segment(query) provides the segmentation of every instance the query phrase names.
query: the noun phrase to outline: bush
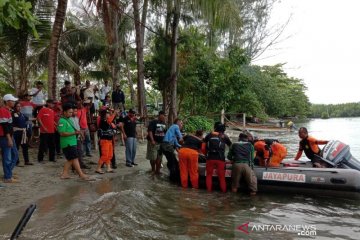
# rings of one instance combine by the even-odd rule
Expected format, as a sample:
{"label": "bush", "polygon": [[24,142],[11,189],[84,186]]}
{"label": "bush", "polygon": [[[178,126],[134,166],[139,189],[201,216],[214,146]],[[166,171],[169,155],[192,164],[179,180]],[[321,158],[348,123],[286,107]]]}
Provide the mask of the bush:
{"label": "bush", "polygon": [[192,116],[184,120],[184,128],[185,132],[190,133],[195,133],[197,129],[198,130],[200,129],[206,132],[210,131],[213,129],[214,121],[211,119],[207,118],[203,116]]}

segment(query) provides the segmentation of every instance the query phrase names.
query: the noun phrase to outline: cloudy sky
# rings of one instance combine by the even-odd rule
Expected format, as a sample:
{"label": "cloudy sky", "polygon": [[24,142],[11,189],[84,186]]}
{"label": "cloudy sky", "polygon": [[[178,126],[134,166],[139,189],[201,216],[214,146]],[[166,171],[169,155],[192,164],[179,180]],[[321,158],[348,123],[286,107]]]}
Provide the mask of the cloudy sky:
{"label": "cloudy sky", "polygon": [[359,77],[360,65],[360,0],[283,0],[275,5],[272,14],[270,25],[275,25],[284,23],[290,16],[290,22],[286,28],[282,36],[283,40],[275,47],[265,52],[262,57],[266,59],[255,62],[255,64],[267,64],[286,63],[284,70],[291,76],[303,79],[308,89],[307,94],[311,103],[323,103],[327,104],[334,103],[360,102],[360,81]]}

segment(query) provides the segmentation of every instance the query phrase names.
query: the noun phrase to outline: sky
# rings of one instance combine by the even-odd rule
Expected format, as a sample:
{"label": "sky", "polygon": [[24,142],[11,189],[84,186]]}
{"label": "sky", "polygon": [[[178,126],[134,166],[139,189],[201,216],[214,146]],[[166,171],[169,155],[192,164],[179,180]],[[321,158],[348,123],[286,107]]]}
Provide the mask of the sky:
{"label": "sky", "polygon": [[281,37],[281,41],[271,49],[269,49],[253,64],[262,65],[270,65],[280,63],[286,63],[284,70],[289,76],[298,78],[303,80],[308,89],[306,93],[311,103],[334,104],[339,103],[360,102],[360,83],[359,79],[360,63],[360,0],[280,0],[282,1],[274,6],[269,24],[271,26],[283,25],[290,17],[290,21]]}

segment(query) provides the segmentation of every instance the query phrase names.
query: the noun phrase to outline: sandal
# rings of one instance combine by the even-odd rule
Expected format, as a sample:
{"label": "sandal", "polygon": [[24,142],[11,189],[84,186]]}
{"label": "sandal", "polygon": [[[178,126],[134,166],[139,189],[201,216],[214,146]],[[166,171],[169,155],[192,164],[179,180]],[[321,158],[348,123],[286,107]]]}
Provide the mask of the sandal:
{"label": "sandal", "polygon": [[116,172],[112,169],[110,170],[106,170],[107,173],[114,173]]}
{"label": "sandal", "polygon": [[104,174],[106,172],[95,170],[95,173],[102,174]]}

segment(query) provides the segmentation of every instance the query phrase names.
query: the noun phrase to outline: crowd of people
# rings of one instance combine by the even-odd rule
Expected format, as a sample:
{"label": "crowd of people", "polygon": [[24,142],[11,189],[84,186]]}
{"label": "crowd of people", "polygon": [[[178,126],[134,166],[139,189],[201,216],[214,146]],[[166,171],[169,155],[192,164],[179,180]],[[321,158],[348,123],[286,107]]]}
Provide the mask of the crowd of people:
{"label": "crowd of people", "polygon": [[[43,163],[46,154],[49,162],[56,162],[58,158],[64,156],[66,160],[60,179],[70,179],[70,170],[76,171],[80,178],[84,180],[92,180],[82,169],[91,169],[83,161],[83,157],[92,157],[92,146],[98,145],[100,155],[95,172],[97,174],[112,173],[117,168],[115,154],[115,132],[120,132],[125,145],[125,167],[132,167],[137,166],[136,158],[137,142],[137,121],[136,112],[131,109],[125,112],[125,95],[118,84],[113,91],[106,80],[101,89],[87,81],[84,87],[78,86],[72,86],[70,82],[66,81],[64,87],[60,89],[60,102],[53,99],[46,99],[42,82],[36,82],[36,86],[29,93],[17,98],[10,94],[3,95],[3,105],[0,109],[0,144],[4,174],[3,183],[16,183],[20,180],[12,174],[15,165],[33,165],[29,158],[28,150],[36,129],[39,129],[39,142],[37,158],[38,163]],[[198,158],[206,159],[206,187],[208,191],[212,191],[213,172],[218,176],[221,191],[226,193],[227,187],[225,178],[226,168],[226,158],[232,162],[231,180],[231,191],[237,193],[241,179],[245,180],[251,195],[255,195],[257,191],[257,181],[253,169],[254,165],[269,167],[278,167],[287,154],[287,148],[275,139],[258,139],[247,133],[241,133],[236,142],[232,142],[225,132],[225,125],[219,122],[215,123],[213,131],[204,136],[204,132],[199,129],[193,134],[183,135],[183,121],[177,118],[170,127],[166,123],[165,111],[159,111],[157,118],[148,123],[146,159],[150,161],[151,170],[153,174],[160,174],[164,154],[166,158],[170,181],[179,183],[182,187],[187,188],[190,180],[192,188],[199,188]],[[314,167],[325,167],[313,157],[319,153],[318,144],[326,144],[328,141],[321,141],[309,136],[306,128],[299,128],[300,145],[295,160],[299,159],[303,151],[313,163]],[[18,151],[21,147],[24,163],[20,163]],[[229,149],[226,157],[225,151],[227,145]]]}
{"label": "crowd of people", "polygon": [[[100,155],[99,163],[105,163],[108,172],[117,167],[113,152],[114,136],[113,132],[110,141],[104,136],[102,129],[111,127],[111,132],[120,128],[127,132],[128,122],[122,124],[125,118],[125,95],[118,84],[113,92],[107,81],[100,89],[86,80],[85,86],[72,86],[69,81],[65,81],[64,87],[60,89],[60,100],[47,99],[42,82],[38,80],[29,92],[17,97],[10,94],[3,95],[3,104],[0,109],[0,139],[4,174],[3,183],[16,183],[20,181],[12,172],[15,166],[30,166],[34,164],[29,157],[29,147],[33,147],[33,143],[38,139],[37,163],[43,163],[46,154],[49,162],[56,162],[58,158],[65,157],[67,161],[64,168],[61,179],[69,179],[69,170],[74,169],[83,180],[91,180],[81,169],[91,169],[83,161],[83,157],[92,157],[92,145],[96,144],[90,132],[94,132],[99,137]],[[107,126],[104,122],[108,121],[109,117],[116,124]],[[19,152],[21,147],[24,163],[20,161]],[[130,110],[128,114],[132,117],[134,112]],[[129,139],[133,137],[128,131]],[[133,156],[132,164],[135,164]]]}

